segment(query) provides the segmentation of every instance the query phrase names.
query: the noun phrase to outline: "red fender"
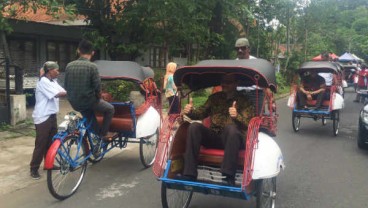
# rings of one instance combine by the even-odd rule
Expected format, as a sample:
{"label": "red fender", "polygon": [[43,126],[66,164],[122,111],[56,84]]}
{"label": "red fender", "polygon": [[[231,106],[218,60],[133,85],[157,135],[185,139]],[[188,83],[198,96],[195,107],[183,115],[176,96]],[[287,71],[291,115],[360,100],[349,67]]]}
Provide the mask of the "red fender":
{"label": "red fender", "polygon": [[51,170],[53,168],[54,164],[54,160],[61,143],[61,141],[62,140],[58,139],[54,141],[48,150],[48,152],[47,152],[44,164],[44,169],[49,170]]}

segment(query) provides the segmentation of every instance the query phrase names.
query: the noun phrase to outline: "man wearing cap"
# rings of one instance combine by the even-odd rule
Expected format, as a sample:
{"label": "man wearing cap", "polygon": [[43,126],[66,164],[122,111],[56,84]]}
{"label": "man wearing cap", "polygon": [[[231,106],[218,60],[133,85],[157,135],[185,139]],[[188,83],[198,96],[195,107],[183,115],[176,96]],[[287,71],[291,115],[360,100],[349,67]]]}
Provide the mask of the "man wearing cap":
{"label": "man wearing cap", "polygon": [[[250,46],[249,42],[247,38],[240,38],[236,40],[235,45],[235,49],[237,53],[237,59],[235,60],[248,59],[258,59],[255,57],[250,55]],[[240,90],[244,90],[251,93],[250,94],[249,96],[253,103],[257,103],[256,100],[257,96],[259,101],[263,100],[264,93],[265,94],[271,95],[272,94],[271,89],[267,88],[263,90],[257,86],[253,85],[254,86],[246,87],[239,87],[236,89]],[[257,112],[260,113],[263,103],[258,101]],[[272,105],[272,108],[275,109],[275,104],[273,100],[268,100],[269,105]],[[258,96],[255,95],[255,91],[256,89],[260,89],[262,91],[258,92]]]}
{"label": "man wearing cap", "polygon": [[[250,55],[250,46],[249,42],[247,38],[240,38],[236,40],[235,45],[235,49],[237,53],[237,57],[236,60],[247,59],[256,59],[256,57]],[[212,92],[213,93],[221,91],[222,89],[221,85],[213,87]],[[242,87],[237,90],[253,90],[256,88],[252,87]]]}
{"label": "man wearing cap", "polygon": [[237,60],[240,59],[256,59],[256,57],[250,55],[250,46],[249,42],[247,38],[238,38],[235,44],[235,49],[237,53]]}
{"label": "man wearing cap", "polygon": [[57,132],[57,122],[56,115],[59,110],[59,97],[66,96],[66,91],[57,83],[56,79],[59,74],[59,67],[56,62],[48,61],[44,65],[40,72],[41,76],[37,84],[35,94],[36,101],[34,109],[32,116],[34,121],[36,132],[35,146],[30,164],[30,174],[33,179],[39,179],[40,177],[38,170],[43,159],[46,155],[48,149],[51,144],[52,138]]}

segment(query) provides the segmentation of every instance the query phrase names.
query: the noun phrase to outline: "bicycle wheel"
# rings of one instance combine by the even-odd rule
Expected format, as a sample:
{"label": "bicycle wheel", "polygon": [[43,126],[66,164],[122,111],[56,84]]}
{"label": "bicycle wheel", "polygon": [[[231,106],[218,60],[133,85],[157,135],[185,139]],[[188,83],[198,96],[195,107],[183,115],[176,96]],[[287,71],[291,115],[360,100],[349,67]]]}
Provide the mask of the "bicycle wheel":
{"label": "bicycle wheel", "polygon": [[322,124],[323,126],[327,124],[327,119],[326,118],[322,116]]}
{"label": "bicycle wheel", "polygon": [[139,148],[140,156],[141,163],[142,163],[144,167],[148,168],[149,167],[153,164],[155,158],[158,141],[159,136],[159,132],[157,129],[156,131],[153,135],[143,138],[140,139],[140,144]]}
{"label": "bicycle wheel", "polygon": [[71,196],[76,192],[82,181],[86,170],[87,165],[87,161],[85,159],[85,144],[78,145],[78,136],[71,135],[66,137],[64,141],[61,144],[54,160],[54,167],[52,170],[48,170],[47,175],[47,182],[49,191],[56,199],[63,200]]}
{"label": "bicycle wheel", "polygon": [[294,111],[292,114],[292,126],[294,131],[297,132],[299,131],[300,125],[300,116],[296,115],[296,114]]}
{"label": "bicycle wheel", "polygon": [[163,208],[186,208],[189,206],[193,193],[193,191],[186,191],[174,189],[168,189],[165,183],[162,183],[161,190],[161,200]]}
{"label": "bicycle wheel", "polygon": [[333,135],[336,136],[338,135],[339,131],[339,118],[340,118],[339,114],[339,110],[334,110],[333,112],[332,110],[333,126]]}
{"label": "bicycle wheel", "polygon": [[256,203],[256,207],[259,208],[273,208],[275,207],[276,195],[276,177],[274,177],[272,178],[262,179],[258,181],[257,185],[256,198],[257,196]]}

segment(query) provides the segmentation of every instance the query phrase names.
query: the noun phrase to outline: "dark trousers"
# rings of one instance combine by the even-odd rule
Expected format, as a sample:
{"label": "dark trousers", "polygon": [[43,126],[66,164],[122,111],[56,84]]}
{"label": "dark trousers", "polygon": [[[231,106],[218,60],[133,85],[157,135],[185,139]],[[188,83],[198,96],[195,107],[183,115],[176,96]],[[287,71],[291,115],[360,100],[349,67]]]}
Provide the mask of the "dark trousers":
{"label": "dark trousers", "polygon": [[180,108],[179,104],[180,105],[178,96],[172,96],[167,98],[169,102],[169,109],[168,114],[179,114],[180,112]]}
{"label": "dark trousers", "polygon": [[221,173],[231,176],[235,176],[236,171],[237,167],[237,163],[239,150],[245,148],[245,140],[243,135],[236,125],[229,125],[225,127],[224,131],[220,134],[216,134],[215,132],[199,123],[194,123],[189,125],[188,131],[188,135],[186,143],[186,150],[184,154],[184,169],[183,174],[186,175],[197,177],[197,172],[198,158],[201,144],[202,145],[207,148],[224,149],[224,155],[223,162],[221,166]]}
{"label": "dark trousers", "polygon": [[30,164],[30,168],[33,170],[38,170],[43,159],[46,155],[49,147],[50,147],[52,140],[53,136],[57,133],[57,119],[55,114],[52,114],[47,120],[42,123],[38,124],[35,124],[36,132],[35,146]]}
{"label": "dark trousers", "polygon": [[[107,102],[101,99],[100,98],[99,102],[94,105],[91,109],[88,109],[80,112],[89,122],[92,122],[92,127],[95,133],[100,135],[101,136],[105,136],[107,133],[113,117],[115,110],[114,111],[114,106]],[[101,128],[99,128],[94,112],[98,112],[102,114],[103,114],[103,122]]]}
{"label": "dark trousers", "polygon": [[[321,107],[322,102],[325,95],[325,93],[323,92],[318,93],[320,94],[312,95],[312,99],[315,100],[317,100],[316,105],[315,107],[317,108]],[[297,92],[298,102],[299,100],[298,107],[302,108],[302,107],[306,106],[306,95],[303,93],[299,91]]]}

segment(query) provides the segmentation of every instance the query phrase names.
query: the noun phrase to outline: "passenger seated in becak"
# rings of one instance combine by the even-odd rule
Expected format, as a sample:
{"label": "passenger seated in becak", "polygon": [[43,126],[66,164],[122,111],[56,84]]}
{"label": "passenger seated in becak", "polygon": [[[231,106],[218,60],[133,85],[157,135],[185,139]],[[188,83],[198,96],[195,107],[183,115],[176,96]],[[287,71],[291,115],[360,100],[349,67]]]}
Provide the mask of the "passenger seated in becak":
{"label": "passenger seated in becak", "polygon": [[307,109],[306,100],[317,100],[316,105],[313,107],[316,109],[320,108],[324,97],[325,87],[326,89],[325,79],[317,74],[317,72],[313,71],[306,71],[302,77],[301,84],[297,93],[298,101],[298,109]]}
{"label": "passenger seated in becak", "polygon": [[240,92],[236,90],[238,83],[236,79],[236,75],[224,75],[221,81],[221,85],[223,90],[214,94],[210,95],[204,105],[196,109],[193,106],[192,101],[184,107],[184,114],[193,119],[203,119],[210,116],[210,128],[205,127],[203,124],[195,122],[191,123],[188,128],[186,144],[186,149],[184,155],[184,169],[182,175],[177,175],[176,179],[191,180],[196,180],[198,174],[197,169],[198,159],[201,145],[208,148],[224,149],[224,155],[223,162],[221,166],[221,172],[226,178],[225,182],[229,185],[235,185],[235,176],[237,165],[238,154],[240,149],[245,149],[245,145],[246,133],[249,121],[254,115],[254,108],[251,102]]}

